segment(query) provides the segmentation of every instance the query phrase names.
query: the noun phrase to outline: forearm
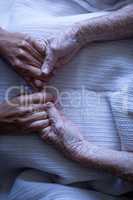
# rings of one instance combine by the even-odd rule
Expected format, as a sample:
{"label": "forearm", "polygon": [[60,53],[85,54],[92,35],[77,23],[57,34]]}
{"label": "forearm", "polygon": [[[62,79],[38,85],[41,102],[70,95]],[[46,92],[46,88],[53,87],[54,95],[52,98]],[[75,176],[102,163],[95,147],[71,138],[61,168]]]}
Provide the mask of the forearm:
{"label": "forearm", "polygon": [[82,46],[89,42],[112,40],[122,39],[132,37],[133,35],[133,4],[130,5],[125,7],[117,11],[110,12],[104,16],[92,18],[78,23],[73,27],[73,29],[76,33],[76,36],[77,40]]}
{"label": "forearm", "polygon": [[103,170],[112,174],[116,176],[118,176],[124,179],[129,181],[133,181],[133,153],[125,152],[121,151],[117,151],[100,147],[100,146],[93,145],[85,141],[81,144],[83,145],[79,145],[78,150],[76,148],[76,153],[73,154],[73,158],[81,164],[86,166],[95,168],[96,169]]}

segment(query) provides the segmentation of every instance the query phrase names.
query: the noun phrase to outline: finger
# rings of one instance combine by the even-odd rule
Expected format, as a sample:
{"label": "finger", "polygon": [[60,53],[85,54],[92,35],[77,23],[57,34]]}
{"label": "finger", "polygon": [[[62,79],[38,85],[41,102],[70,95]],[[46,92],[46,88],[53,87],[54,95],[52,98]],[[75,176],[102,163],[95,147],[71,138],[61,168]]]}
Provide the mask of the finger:
{"label": "finger", "polygon": [[32,37],[28,37],[27,39],[26,37],[26,41],[28,41],[30,45],[31,44],[40,54],[40,55],[44,56],[45,48],[45,46],[43,46],[39,43],[41,42],[38,42],[34,39]]}
{"label": "finger", "polygon": [[54,98],[52,94],[45,92],[38,92],[36,93],[35,93],[27,95],[22,95],[20,98],[19,96],[21,105],[27,105],[25,104],[29,105],[38,104],[43,104],[46,108],[46,105],[44,105],[45,103],[51,101],[49,102],[54,101]]}
{"label": "finger", "polygon": [[50,133],[52,129],[51,126],[47,126],[46,128],[43,128],[40,134],[41,138],[43,139],[47,139],[47,137]]}
{"label": "finger", "polygon": [[42,91],[44,87],[45,83],[44,81],[38,80],[34,79],[36,80],[33,80],[33,83],[34,87],[38,89],[38,91]]}
{"label": "finger", "polygon": [[[24,58],[24,63],[31,66],[41,69],[41,67],[43,63],[44,62],[39,62],[39,61],[29,54],[26,54]],[[22,57],[22,59],[23,59],[23,58]]]}
{"label": "finger", "polygon": [[40,53],[40,52],[37,51],[33,46],[28,43],[27,44],[25,48],[26,51],[27,49],[27,52],[31,54],[35,59],[42,63],[43,63],[44,58],[45,54],[45,51],[42,56]]}
{"label": "finger", "polygon": [[30,37],[26,35],[24,38],[24,40],[20,41],[22,42],[18,44],[19,49],[25,51],[25,50],[31,54],[32,55],[34,55],[32,56],[39,60],[40,58],[41,60],[41,62],[44,57],[45,53],[45,50],[43,54],[44,55],[40,54],[40,53],[37,49],[33,47],[32,42],[30,42]]}
{"label": "finger", "polygon": [[11,100],[11,105],[13,109],[12,110],[10,114],[12,115],[10,116],[26,116],[26,117],[30,115],[28,114],[35,116],[33,115],[41,112],[45,112],[45,116],[47,114],[46,110],[44,109],[46,109],[46,105],[44,104],[32,104],[28,102],[21,102],[20,97],[15,97],[15,98]]}
{"label": "finger", "polygon": [[42,78],[43,84],[45,87],[54,75],[52,71],[49,75],[46,76],[43,76],[43,71],[42,74]]}
{"label": "finger", "polygon": [[35,81],[32,77],[32,79],[28,77],[24,77],[24,78],[27,83],[27,84],[31,86],[34,92],[38,92],[42,89],[35,83]]}
{"label": "finger", "polygon": [[28,112],[23,112],[22,110],[16,109],[17,110],[10,111],[9,115],[8,113],[8,119],[9,117],[8,121],[10,118],[13,122],[13,117],[14,119],[18,118],[16,119],[24,117]]}
{"label": "finger", "polygon": [[55,115],[56,118],[56,116],[59,117],[60,115],[60,114],[56,107],[55,106],[52,102],[48,102],[48,104],[47,102],[45,106],[47,111],[50,116]]}
{"label": "finger", "polygon": [[38,80],[32,78],[26,77],[24,75],[24,79],[27,83],[27,84],[31,86],[34,92],[38,92],[43,90],[44,86],[46,85],[44,81]]}
{"label": "finger", "polygon": [[[21,68],[19,67],[15,67],[14,69],[21,77],[22,75],[22,77],[26,82],[27,84],[31,86],[34,91],[37,92],[43,90],[43,86],[45,85],[45,82],[38,79],[37,81],[36,78],[30,77],[27,73],[26,75],[26,71],[25,73],[23,68],[22,70],[22,66]],[[19,64],[22,65],[21,61]]]}
{"label": "finger", "polygon": [[53,103],[49,102],[46,104],[46,108],[45,108],[48,114],[49,120],[50,118],[51,123],[56,124],[57,127],[63,127],[62,121],[62,117],[59,110],[57,110],[57,109]]}
{"label": "finger", "polygon": [[46,50],[46,56],[44,62],[42,66],[42,72],[44,76],[48,76],[52,71],[55,65],[57,60],[54,54],[50,48],[49,45],[47,45]]}
{"label": "finger", "polygon": [[46,107],[46,105],[44,104],[33,104],[25,103],[25,105],[23,104],[22,106],[20,103],[19,112],[26,115],[28,114],[31,114],[42,111],[45,111]]}
{"label": "finger", "polygon": [[37,112],[27,116],[28,117],[26,117],[21,120],[25,123],[30,123],[38,120],[42,120],[47,119],[47,115],[46,111],[40,111],[42,112]]}
{"label": "finger", "polygon": [[30,85],[35,93],[36,92],[43,90],[43,85],[44,85],[43,81],[39,80],[38,79],[36,83],[36,81],[32,76],[32,78],[29,76],[25,75],[26,73],[27,72],[24,73],[22,69],[20,71],[19,69],[21,68],[17,67],[14,69],[16,72],[17,73],[26,81],[27,85]]}
{"label": "finger", "polygon": [[42,78],[42,74],[41,70],[36,67],[30,66],[32,65],[28,65],[24,64],[26,65],[21,64],[17,66],[18,70],[20,70],[25,76],[30,75],[28,76],[33,77],[37,79],[41,79]]}
{"label": "finger", "polygon": [[20,48],[17,54],[17,58],[19,58],[22,63],[27,63],[25,64],[31,65],[35,67],[39,67],[37,68],[41,67],[41,66],[43,62],[43,59],[42,62],[39,62],[38,59],[37,59],[34,57],[29,53],[21,49]]}
{"label": "finger", "polygon": [[49,126],[47,127],[42,130],[40,135],[43,140],[51,144],[52,143],[53,144],[57,144],[58,138],[54,133],[52,130],[51,126]]}
{"label": "finger", "polygon": [[44,56],[46,51],[47,40],[41,39],[36,39],[36,43],[37,42],[44,53]]}
{"label": "finger", "polygon": [[41,129],[42,130],[44,128],[48,127],[50,123],[48,119],[44,119],[46,120],[40,120],[33,122],[29,125],[29,128],[35,131],[39,131]]}
{"label": "finger", "polygon": [[35,92],[41,92],[45,91],[45,87],[47,86],[48,81],[44,80],[43,81],[39,80],[32,79],[31,85],[32,83],[32,88],[33,88]]}
{"label": "finger", "polygon": [[[40,92],[37,94],[40,94],[40,103],[45,104],[45,103],[54,101],[54,97],[51,93],[43,91],[44,92]],[[35,98],[37,97],[33,97],[33,101],[34,103],[38,103],[38,99]],[[45,106],[46,108],[46,105]]]}

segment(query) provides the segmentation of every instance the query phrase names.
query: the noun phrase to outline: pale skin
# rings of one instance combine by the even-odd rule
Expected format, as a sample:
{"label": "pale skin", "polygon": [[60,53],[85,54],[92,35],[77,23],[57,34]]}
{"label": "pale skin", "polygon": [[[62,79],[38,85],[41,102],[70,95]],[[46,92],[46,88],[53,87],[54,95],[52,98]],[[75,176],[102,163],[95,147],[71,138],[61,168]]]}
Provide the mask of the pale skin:
{"label": "pale skin", "polygon": [[40,92],[27,95],[29,94],[24,94],[20,96],[14,98],[0,104],[0,134],[11,134],[9,135],[16,134],[24,134],[33,133],[37,132],[38,133],[45,127],[49,125],[49,121],[47,117],[47,114],[45,110],[45,103],[51,101],[53,101],[53,97],[49,94],[44,92]]}
{"label": "pale skin", "polygon": [[108,12],[108,14],[104,15],[104,16],[92,18],[87,20],[87,19],[74,24],[63,32],[53,38],[49,38],[46,42],[47,43],[45,53],[46,51],[46,57],[42,66],[42,70],[44,75],[46,76],[50,74],[57,67],[61,67],[65,64],[69,62],[79,51],[81,49],[86,45],[89,45],[89,43],[100,41],[116,40],[120,39],[124,39],[133,37],[133,4],[129,4],[131,5],[124,7],[121,9],[116,11]]}
{"label": "pale skin", "polygon": [[47,113],[47,116],[50,122],[50,125],[44,128],[41,132],[41,136],[43,140],[54,145],[55,146],[65,154],[68,158],[73,160],[84,166],[86,166],[94,168],[99,170],[103,170],[121,178],[125,179],[125,180],[133,182],[133,153],[131,152],[117,151],[109,149],[104,148],[101,146],[97,146],[85,140],[81,133],[79,129],[73,125],[70,121],[66,119],[60,111],[56,108],[54,104],[50,103],[47,103],[45,109]]}
{"label": "pale skin", "polygon": [[[73,56],[82,48],[87,44],[94,42],[100,41],[104,41],[124,39],[133,37],[133,3],[128,6],[124,7],[117,11],[109,12],[106,16],[98,17],[91,19],[85,20],[75,24],[63,33],[58,37],[47,40],[46,51],[46,58],[44,61],[42,68],[43,74],[46,76],[50,74],[56,67],[62,66],[70,61]],[[60,114],[60,112],[56,109],[54,105],[50,104],[47,107],[48,118],[49,118],[51,122],[51,126],[44,128],[41,135],[44,140],[51,143],[61,150],[66,155],[71,159],[78,162],[79,164],[105,171],[131,182],[133,182],[133,153],[131,152],[117,151],[109,149],[104,148],[101,146],[97,146],[86,141],[84,139],[80,133],[79,129],[74,126]]]}
{"label": "pale skin", "polygon": [[[84,140],[78,128],[77,128],[65,119],[55,107],[53,104],[44,104],[43,109],[47,115],[46,119],[48,119],[49,123],[44,123],[40,130],[41,136],[45,141],[50,142],[64,152],[69,158],[78,162],[82,165],[85,165],[109,172],[124,179],[129,181],[133,181],[133,152],[114,151],[109,149],[105,149],[99,146],[96,146]],[[87,44],[92,42],[123,39],[133,37],[133,6],[132,4],[117,11],[110,12],[105,16],[98,18],[89,19],[75,24],[63,33],[59,37],[53,38],[49,38],[46,43],[45,52],[46,55],[45,60],[43,57],[43,63],[41,71],[43,73],[43,77],[48,77],[52,73],[55,68],[63,65],[69,62],[74,55],[82,48]],[[37,74],[35,79],[41,79],[39,74]],[[40,62],[39,67],[42,63],[42,60],[36,62]],[[30,115],[34,115],[31,112]],[[8,51],[6,51],[5,56]]]}
{"label": "pale skin", "polygon": [[[44,43],[37,40],[31,37],[26,34],[15,32],[15,33],[7,31],[0,27],[0,55],[4,60],[8,62],[13,69],[23,78],[27,81],[28,85],[31,85],[34,91],[42,91],[44,86],[44,82],[48,80],[50,77],[44,78],[41,69],[42,64],[45,57],[45,47]],[[45,103],[52,100],[47,93],[41,92],[43,93],[35,93],[27,96],[23,95],[12,99],[8,102],[4,102],[0,104],[0,134],[11,134],[17,133],[22,134],[41,130],[48,122],[45,118],[46,113],[43,108]],[[26,103],[29,98],[31,102]]]}
{"label": "pale skin", "polygon": [[41,66],[45,57],[45,47],[43,44],[31,37],[26,34],[20,33],[12,33],[0,28],[0,56],[12,66],[12,67],[20,76],[26,80],[28,84],[32,86],[34,90],[41,90],[44,84],[42,81],[46,80],[42,77]]}

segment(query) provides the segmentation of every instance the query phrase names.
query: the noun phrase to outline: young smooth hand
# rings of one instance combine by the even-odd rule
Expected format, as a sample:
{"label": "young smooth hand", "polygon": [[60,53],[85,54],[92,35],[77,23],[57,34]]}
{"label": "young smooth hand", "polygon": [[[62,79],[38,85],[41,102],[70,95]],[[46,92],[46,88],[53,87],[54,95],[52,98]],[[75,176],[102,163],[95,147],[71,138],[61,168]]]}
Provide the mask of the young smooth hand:
{"label": "young smooth hand", "polygon": [[47,93],[32,93],[34,94],[26,95],[22,95],[18,97],[16,97],[6,102],[0,104],[0,134],[21,134],[28,133],[36,131],[36,132],[41,131],[41,130],[49,125],[49,121],[47,118],[47,114],[44,108],[45,108],[45,103],[49,101],[52,101],[53,99],[52,95],[51,95]]}
{"label": "young smooth hand", "polygon": [[19,33],[11,33],[4,30],[0,30],[0,54],[6,61],[12,65],[16,72],[20,75],[33,87],[38,88],[36,87],[41,87],[42,81],[42,76],[41,67],[43,63],[43,61],[45,57],[45,50],[43,45],[39,42],[30,37],[25,34]]}

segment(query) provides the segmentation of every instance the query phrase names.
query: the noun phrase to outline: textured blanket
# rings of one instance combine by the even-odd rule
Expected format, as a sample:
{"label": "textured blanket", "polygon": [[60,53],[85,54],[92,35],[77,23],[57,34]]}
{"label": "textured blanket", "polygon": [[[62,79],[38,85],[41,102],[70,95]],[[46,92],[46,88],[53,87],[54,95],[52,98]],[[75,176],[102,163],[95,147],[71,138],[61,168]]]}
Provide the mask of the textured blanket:
{"label": "textured blanket", "polygon": [[[86,139],[93,143],[117,150],[133,151],[133,114],[132,101],[133,89],[132,85],[133,69],[133,40],[123,40],[89,45],[80,52],[68,65],[63,68],[58,70],[54,78],[51,80],[50,85],[56,88],[62,96],[62,106],[65,113],[72,121],[79,126]],[[82,167],[75,163],[64,158],[62,154],[58,152],[52,147],[44,143],[36,134],[32,136],[0,136],[0,182],[2,191],[9,191],[17,177],[20,173],[29,168],[37,171],[41,171],[45,179],[48,174],[56,183],[69,184],[80,182],[91,181],[93,187],[100,191],[110,194],[121,194],[132,190],[133,186],[106,173],[95,170]],[[93,13],[90,12],[95,10],[85,1],[76,0],[72,1],[61,0],[57,1],[49,0],[42,0],[36,1],[27,0],[19,1],[12,1],[12,7],[8,24],[5,26],[11,31],[17,31],[27,33],[38,39],[50,37],[53,34],[58,34],[71,24],[79,20],[99,15],[103,15],[110,9],[118,8],[129,1],[118,4],[108,5],[105,6],[106,11]],[[12,71],[11,67],[0,60],[0,99],[3,100],[7,91],[10,86],[16,86],[24,84],[22,80]],[[34,180],[34,174],[31,179]],[[87,3],[88,7],[85,6]]]}

